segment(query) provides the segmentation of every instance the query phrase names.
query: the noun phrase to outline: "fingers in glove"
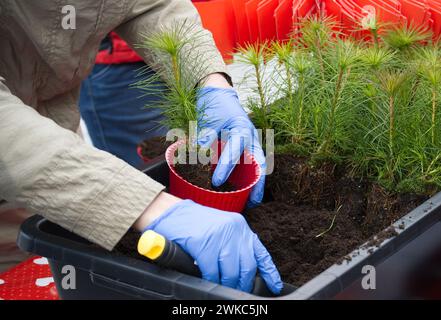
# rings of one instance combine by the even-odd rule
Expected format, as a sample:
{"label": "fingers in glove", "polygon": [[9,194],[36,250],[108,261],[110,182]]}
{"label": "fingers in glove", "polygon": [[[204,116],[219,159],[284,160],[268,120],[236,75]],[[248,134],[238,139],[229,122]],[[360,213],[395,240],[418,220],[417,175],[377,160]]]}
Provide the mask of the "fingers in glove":
{"label": "fingers in glove", "polygon": [[254,281],[256,275],[257,269],[257,265],[256,260],[254,256],[254,252],[251,248],[253,247],[253,239],[251,236],[250,243],[246,246],[243,245],[240,254],[240,274],[238,286],[237,288],[242,291],[249,292],[253,289]]}
{"label": "fingers in glove", "polygon": [[244,149],[248,146],[249,142],[249,129],[240,129],[234,128],[229,131],[228,139],[222,152],[215,170],[212,178],[212,182],[214,186],[219,186],[223,184],[228,178],[242,154]]}
{"label": "fingers in glove", "polygon": [[204,148],[208,148],[212,146],[214,142],[218,139],[218,135],[216,131],[216,130],[209,128],[203,128],[205,129],[201,129],[198,135],[197,141],[198,145]]}
{"label": "fingers in glove", "polygon": [[209,252],[201,253],[201,257],[196,260],[201,272],[202,276],[203,279],[216,283],[220,283],[219,270],[217,258],[217,257],[213,256],[213,254]]}
{"label": "fingers in glove", "polygon": [[277,270],[276,266],[275,266],[269,253],[255,234],[254,235],[253,240],[254,253],[257,264],[258,269],[261,276],[264,280],[270,290],[275,294],[279,294],[283,287],[283,283]]}
{"label": "fingers in glove", "polygon": [[237,249],[237,244],[233,245],[231,242],[227,247],[223,249],[219,258],[219,265],[221,281],[219,282],[223,285],[233,288],[237,288],[239,280],[240,264],[239,257],[239,253]]}
{"label": "fingers in glove", "polygon": [[263,173],[256,185],[252,188],[249,199],[247,205],[250,209],[251,208],[258,206],[262,201],[264,194],[264,189],[266,176]]}

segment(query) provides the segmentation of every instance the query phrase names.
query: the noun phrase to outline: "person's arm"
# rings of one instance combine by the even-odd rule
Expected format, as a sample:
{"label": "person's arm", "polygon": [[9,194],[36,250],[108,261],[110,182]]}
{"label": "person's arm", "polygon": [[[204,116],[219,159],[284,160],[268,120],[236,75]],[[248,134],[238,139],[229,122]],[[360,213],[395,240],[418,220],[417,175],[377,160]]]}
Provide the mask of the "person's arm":
{"label": "person's arm", "polygon": [[171,207],[178,203],[181,199],[165,192],[161,192],[149,205],[142,214],[136,221],[133,227],[137,230],[141,232],[147,228],[150,224],[161,216],[165,212]]}
{"label": "person's arm", "polygon": [[23,205],[34,213],[38,213],[67,229],[109,250],[113,248],[125,233],[143,213],[144,218],[151,216],[146,208],[155,199],[158,204],[163,197],[157,197],[165,187],[136,169],[108,153],[96,149],[86,144],[74,133],[59,126],[51,120],[42,116],[11,93],[0,77],[0,198]]}

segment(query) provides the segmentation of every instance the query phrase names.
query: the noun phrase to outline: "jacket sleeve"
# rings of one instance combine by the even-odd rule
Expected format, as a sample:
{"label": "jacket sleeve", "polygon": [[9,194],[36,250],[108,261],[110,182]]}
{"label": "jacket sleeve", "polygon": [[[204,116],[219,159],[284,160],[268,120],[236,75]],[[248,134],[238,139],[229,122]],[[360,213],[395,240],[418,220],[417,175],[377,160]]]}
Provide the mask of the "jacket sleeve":
{"label": "jacket sleeve", "polygon": [[[190,34],[197,36],[192,39],[191,49],[185,51],[186,60],[191,65],[184,68],[192,74],[185,75],[195,84],[209,74],[218,72],[223,73],[230,77],[227,70],[221,55],[216,46],[211,32],[203,28],[201,22],[200,17],[196,9],[190,0],[158,0],[154,1],[142,0],[131,1],[126,14],[125,22],[115,30],[147,63],[154,62],[152,56],[147,50],[139,47],[143,42],[146,35],[154,33],[174,25],[182,25],[186,24],[191,26]],[[204,67],[201,67],[201,61],[204,61]]]}
{"label": "jacket sleeve", "polygon": [[111,250],[154,198],[163,190],[163,186],[117,158],[105,152],[96,149],[86,144],[74,133],[59,126],[51,120],[40,115],[32,108],[23,104],[21,100],[12,95],[0,76],[0,198],[23,205],[34,213],[39,214],[69,230],[107,249]]}

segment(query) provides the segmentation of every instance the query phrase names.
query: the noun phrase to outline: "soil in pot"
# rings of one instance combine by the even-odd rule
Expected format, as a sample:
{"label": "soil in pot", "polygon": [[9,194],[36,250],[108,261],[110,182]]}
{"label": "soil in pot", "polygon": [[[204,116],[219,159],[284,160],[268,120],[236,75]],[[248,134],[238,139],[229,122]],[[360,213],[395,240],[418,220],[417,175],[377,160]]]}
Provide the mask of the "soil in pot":
{"label": "soil in pot", "polygon": [[274,172],[267,177],[266,192],[267,201],[260,207],[247,210],[244,214],[251,227],[258,235],[271,254],[281,274],[283,280],[296,286],[300,286],[335,263],[341,263],[344,259],[351,260],[350,256],[345,256],[378,233],[378,237],[370,241],[370,245],[376,245],[395,234],[394,228],[390,228],[383,232],[392,223],[423,202],[428,197],[410,194],[394,194],[386,192],[382,187],[364,180],[357,180],[350,177],[344,168],[329,164],[315,166],[309,165],[306,159],[288,155],[276,155]]}
{"label": "soil in pot", "polygon": [[[211,184],[212,178],[212,173],[211,166],[199,164],[177,164],[175,167],[176,172],[183,178],[189,182],[204,189],[215,191],[224,192],[236,191],[235,187],[227,181],[223,185],[216,187]],[[156,157],[165,153],[166,149],[174,142],[166,141],[165,137],[156,137],[140,143],[141,151],[142,156],[151,159]]]}
{"label": "soil in pot", "polygon": [[192,184],[208,190],[216,191],[221,192],[229,192],[238,190],[232,184],[227,181],[222,186],[216,187],[212,185],[212,178],[213,172],[210,165],[196,164],[182,164],[176,163],[175,168],[176,172],[184,179]]}
{"label": "soil in pot", "polygon": [[165,137],[155,137],[150,139],[142,141],[139,145],[141,148],[141,153],[143,157],[150,159],[152,159],[165,153],[165,152],[169,145],[173,143],[174,142],[168,141],[167,142]]}

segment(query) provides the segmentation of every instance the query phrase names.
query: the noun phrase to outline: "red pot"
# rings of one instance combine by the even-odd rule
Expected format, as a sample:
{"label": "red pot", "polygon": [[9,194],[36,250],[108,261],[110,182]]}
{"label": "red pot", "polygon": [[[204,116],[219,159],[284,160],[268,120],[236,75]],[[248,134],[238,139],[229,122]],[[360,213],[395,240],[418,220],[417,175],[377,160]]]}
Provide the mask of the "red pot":
{"label": "red pot", "polygon": [[138,155],[144,162],[145,163],[149,162],[151,159],[147,157],[143,156],[142,152],[142,148],[141,146],[137,146],[137,153]]}
{"label": "red pot", "polygon": [[[173,161],[175,152],[180,145],[187,143],[183,139],[169,146],[166,151],[165,156],[169,169],[169,189],[170,193],[183,199],[190,199],[200,204],[225,211],[240,212],[244,209],[248,198],[252,188],[259,180],[261,173],[260,167],[252,155],[245,151],[241,157],[239,162],[235,167],[228,180],[238,190],[230,192],[221,192],[209,190],[199,187],[185,180],[175,172]],[[223,150],[224,142],[218,142],[218,148]],[[216,168],[216,164],[212,164],[212,170]]]}

